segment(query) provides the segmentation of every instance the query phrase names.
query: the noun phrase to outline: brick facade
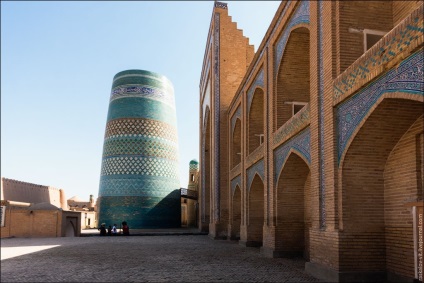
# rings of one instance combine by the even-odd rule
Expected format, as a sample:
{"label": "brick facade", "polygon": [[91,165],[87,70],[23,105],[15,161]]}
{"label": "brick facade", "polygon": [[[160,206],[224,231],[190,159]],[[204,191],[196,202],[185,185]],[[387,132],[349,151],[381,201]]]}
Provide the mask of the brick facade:
{"label": "brick facade", "polygon": [[[414,251],[414,231],[412,203],[422,203],[423,177],[423,8],[422,1],[282,1],[255,55],[229,15],[226,3],[215,2],[200,83],[200,202],[199,229],[209,228],[210,237],[238,240],[244,245],[259,245],[264,256],[274,257],[303,255],[307,262],[306,271],[326,281],[411,281],[419,276]],[[210,211],[210,219],[204,211]],[[295,109],[293,102],[299,102]]]}

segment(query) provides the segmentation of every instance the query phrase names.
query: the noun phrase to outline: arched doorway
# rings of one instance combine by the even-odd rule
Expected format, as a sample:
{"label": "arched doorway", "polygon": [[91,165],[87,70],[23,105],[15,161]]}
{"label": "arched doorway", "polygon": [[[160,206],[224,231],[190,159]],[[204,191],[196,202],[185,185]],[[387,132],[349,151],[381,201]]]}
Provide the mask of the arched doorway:
{"label": "arched doorway", "polygon": [[262,179],[256,174],[251,184],[248,196],[248,218],[247,237],[247,241],[246,245],[251,246],[262,246],[263,238],[264,212],[264,185]]}
{"label": "arched doorway", "polygon": [[76,233],[76,228],[72,220],[68,218],[66,219],[67,221],[65,233],[66,237],[75,237]]}
{"label": "arched doorway", "polygon": [[310,188],[311,182],[310,170],[308,164],[296,153],[291,153],[285,163],[278,180],[277,191],[276,251],[283,256],[302,256],[309,261],[309,228],[311,221]]}
{"label": "arched doorway", "polygon": [[340,249],[345,255],[340,260],[341,271],[353,271],[370,273],[391,274],[405,278],[414,278],[413,218],[411,211],[405,204],[412,201],[422,199],[422,189],[423,129],[423,102],[394,98],[397,94],[391,94],[391,98],[386,98],[379,103],[374,110],[364,122],[352,139],[345,153],[340,162],[341,195],[341,236]]}
{"label": "arched doorway", "polygon": [[237,185],[235,188],[233,195],[232,202],[232,213],[231,234],[231,238],[235,240],[239,240],[240,238],[241,215],[241,191],[239,186]]}

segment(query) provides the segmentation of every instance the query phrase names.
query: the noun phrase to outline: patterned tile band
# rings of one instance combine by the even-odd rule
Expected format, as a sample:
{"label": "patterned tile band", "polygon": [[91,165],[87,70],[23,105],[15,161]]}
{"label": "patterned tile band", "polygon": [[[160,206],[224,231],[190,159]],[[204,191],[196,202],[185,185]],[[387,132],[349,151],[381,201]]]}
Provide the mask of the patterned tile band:
{"label": "patterned tile band", "polygon": [[174,96],[160,89],[143,85],[127,86],[120,86],[113,89],[111,93],[110,101],[117,99],[128,97],[145,97],[151,99],[157,100],[167,104],[172,107],[175,105]]}
{"label": "patterned tile band", "polygon": [[146,71],[136,70],[130,70],[119,73],[114,79],[109,107],[108,117],[105,134],[99,190],[99,223],[111,224],[126,221],[133,228],[176,227],[180,226],[180,214],[178,144],[174,98],[171,83],[163,76]]}
{"label": "patterned tile band", "polygon": [[159,139],[163,139],[175,142],[176,143],[178,142],[176,128],[168,124],[158,121],[150,119],[120,119],[118,120],[113,120],[108,122],[106,126],[105,139],[118,136],[123,137],[129,136],[130,137],[154,137]]}
{"label": "patterned tile band", "polygon": [[424,97],[424,86],[423,49],[421,49],[406,59],[396,68],[392,69],[346,101],[338,105],[336,108],[338,139],[338,160],[339,164],[349,142],[352,138],[353,134],[367,116],[372,108],[384,93],[393,92],[401,92],[410,94],[414,96]]}

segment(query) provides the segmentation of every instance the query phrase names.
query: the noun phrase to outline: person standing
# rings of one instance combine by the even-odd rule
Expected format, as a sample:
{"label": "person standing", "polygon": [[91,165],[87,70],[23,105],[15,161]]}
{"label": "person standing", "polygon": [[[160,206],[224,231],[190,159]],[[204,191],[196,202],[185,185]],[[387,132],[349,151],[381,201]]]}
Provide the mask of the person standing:
{"label": "person standing", "polygon": [[115,236],[117,235],[117,231],[116,224],[114,224],[112,228],[112,235]]}

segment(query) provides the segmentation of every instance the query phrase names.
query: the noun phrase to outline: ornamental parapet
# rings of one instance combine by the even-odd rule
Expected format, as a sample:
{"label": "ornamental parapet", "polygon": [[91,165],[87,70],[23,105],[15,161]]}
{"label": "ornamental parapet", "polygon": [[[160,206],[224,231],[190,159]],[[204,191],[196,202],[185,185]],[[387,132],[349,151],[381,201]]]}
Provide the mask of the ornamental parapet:
{"label": "ornamental parapet", "polygon": [[399,63],[410,55],[423,44],[423,34],[424,30],[423,25],[423,4],[406,18],[389,32],[378,42],[368,50],[341,74],[333,81],[333,106],[337,105],[353,94],[369,82]]}
{"label": "ornamental parapet", "polygon": [[298,112],[292,117],[282,126],[274,133],[273,138],[273,147],[274,149],[300,132],[310,124],[310,104],[307,104]]}

